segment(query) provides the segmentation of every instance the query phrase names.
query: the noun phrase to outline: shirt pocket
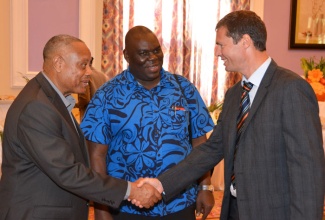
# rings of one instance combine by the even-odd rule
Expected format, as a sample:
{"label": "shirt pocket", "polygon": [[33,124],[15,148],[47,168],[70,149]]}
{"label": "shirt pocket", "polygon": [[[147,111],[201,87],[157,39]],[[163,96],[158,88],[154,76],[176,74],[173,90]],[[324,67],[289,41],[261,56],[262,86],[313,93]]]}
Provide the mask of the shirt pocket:
{"label": "shirt pocket", "polygon": [[184,108],[182,107],[177,107],[177,106],[171,108],[169,114],[171,118],[171,132],[174,133],[182,134],[183,135],[188,136],[189,132],[190,114],[190,112]]}

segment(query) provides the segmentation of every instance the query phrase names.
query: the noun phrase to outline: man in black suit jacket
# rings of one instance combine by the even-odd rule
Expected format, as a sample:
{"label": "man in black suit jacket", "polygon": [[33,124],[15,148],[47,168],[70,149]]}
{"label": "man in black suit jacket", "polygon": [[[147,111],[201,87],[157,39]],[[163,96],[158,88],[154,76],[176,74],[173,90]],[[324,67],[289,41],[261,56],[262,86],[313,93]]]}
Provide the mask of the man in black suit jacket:
{"label": "man in black suit jacket", "polygon": [[30,80],[15,100],[7,113],[4,130],[2,175],[0,185],[0,220],[51,219],[84,220],[88,219],[88,211],[87,200],[92,200],[113,207],[118,207],[122,200],[129,198],[138,198],[142,200],[141,205],[145,207],[150,207],[161,198],[160,193],[150,185],[138,190],[135,184],[107,176],[100,175],[89,168],[89,158],[83,134],[71,112],[75,102],[70,93],[83,93],[88,84],[90,75],[92,71],[90,67],[91,54],[86,45],[80,39],[66,35],[59,35],[51,38],[44,47],[43,56],[44,60],[43,69],[36,77]]}
{"label": "man in black suit jacket", "polygon": [[[321,220],[323,215],[324,191],[325,184],[324,177],[324,151],[322,145],[322,133],[317,100],[311,86],[300,76],[291,71],[278,66],[266,53],[266,29],[264,23],[253,11],[235,11],[227,15],[217,23],[216,54],[223,60],[227,71],[241,72],[243,79],[227,91],[225,98],[222,112],[212,134],[207,142],[194,149],[190,155],[184,161],[160,176],[156,179],[146,179],[162,191],[166,200],[170,199],[205,172],[213,167],[224,157],[225,189],[220,219],[260,220]],[[237,142],[237,116],[239,115],[243,81],[247,81],[253,84],[253,88],[249,91],[250,110],[242,128],[241,135]],[[233,173],[236,181],[235,185],[232,181]]]}

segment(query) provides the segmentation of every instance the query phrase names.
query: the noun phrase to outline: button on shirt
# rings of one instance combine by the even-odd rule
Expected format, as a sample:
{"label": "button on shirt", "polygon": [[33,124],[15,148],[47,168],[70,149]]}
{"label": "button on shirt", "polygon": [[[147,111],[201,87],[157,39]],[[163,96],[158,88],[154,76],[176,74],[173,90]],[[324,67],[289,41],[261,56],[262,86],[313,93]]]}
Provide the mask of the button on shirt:
{"label": "button on shirt", "polygon": [[[162,69],[160,83],[149,91],[136,81],[132,74],[127,69],[110,81],[104,84],[96,93],[88,105],[81,127],[87,139],[93,142],[108,145],[107,166],[107,174],[125,180],[134,181],[141,177],[156,177],[184,159],[192,150],[188,135],[192,133],[192,138],[200,137],[213,129],[214,124],[201,97],[195,87],[184,77],[178,78],[187,97],[183,97],[179,86],[172,74]],[[162,216],[182,210],[195,202],[197,193],[196,184],[192,184],[175,199],[167,203],[161,201],[149,210],[136,208],[128,201],[123,202],[120,207],[120,211],[148,216]],[[191,124],[191,132],[188,130],[189,120]]]}

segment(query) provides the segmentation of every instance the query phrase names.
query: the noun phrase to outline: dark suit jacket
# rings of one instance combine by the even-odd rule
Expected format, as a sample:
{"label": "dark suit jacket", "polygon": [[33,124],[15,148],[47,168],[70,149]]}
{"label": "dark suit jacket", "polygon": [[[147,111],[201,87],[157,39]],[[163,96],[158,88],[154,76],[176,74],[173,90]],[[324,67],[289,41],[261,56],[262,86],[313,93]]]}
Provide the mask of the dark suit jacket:
{"label": "dark suit jacket", "polygon": [[231,177],[233,165],[235,170],[236,180],[238,209],[241,220],[253,220],[257,219],[274,220],[305,220],[309,219],[322,220],[325,181],[324,176],[324,151],[322,145],[322,134],[317,102],[314,92],[306,81],[296,74],[280,67],[272,61],[262,80],[254,100],[239,143],[235,164],[233,158],[235,148],[236,126],[236,118],[239,112],[240,98],[242,91],[240,82],[233,86],[226,94],[222,112],[218,122],[212,134],[207,142],[194,149],[192,153],[179,165],[163,174],[159,177],[165,190],[165,199],[169,199],[177,194],[182,189],[192,181],[196,180],[203,173],[210,169],[224,157],[225,161],[225,188],[221,216],[222,220],[228,219]]}
{"label": "dark suit jacket", "polygon": [[40,73],[26,85],[11,106],[7,114],[4,131],[2,177],[0,183],[0,220],[50,219],[83,220],[88,219],[88,212],[87,199],[88,199],[114,207],[118,207],[126,193],[127,182],[107,176],[101,177],[89,168],[89,158],[83,134],[78,125],[75,127],[67,109],[62,100],[43,75]]}

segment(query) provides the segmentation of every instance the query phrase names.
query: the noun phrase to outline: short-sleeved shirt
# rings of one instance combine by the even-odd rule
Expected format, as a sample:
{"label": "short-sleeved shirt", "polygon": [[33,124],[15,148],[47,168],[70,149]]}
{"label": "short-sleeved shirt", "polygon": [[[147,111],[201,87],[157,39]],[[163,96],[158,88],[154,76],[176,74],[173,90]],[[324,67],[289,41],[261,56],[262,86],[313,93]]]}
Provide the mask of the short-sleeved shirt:
{"label": "short-sleeved shirt", "polygon": [[[107,175],[127,180],[132,182],[141,177],[156,177],[181,161],[191,152],[192,148],[189,138],[198,138],[213,129],[213,122],[207,109],[195,86],[184,77],[177,75],[180,85],[177,82],[172,74],[162,69],[160,73],[161,77],[159,84],[150,90],[143,87],[127,69],[103,85],[95,94],[88,106],[81,124],[82,129],[87,139],[93,142],[108,145],[107,160]],[[148,216],[162,216],[182,210],[195,202],[197,194],[196,183],[193,183],[176,198],[168,203],[161,201],[150,209],[139,209],[127,201],[122,202],[119,211]],[[186,97],[182,95],[181,86]]]}

